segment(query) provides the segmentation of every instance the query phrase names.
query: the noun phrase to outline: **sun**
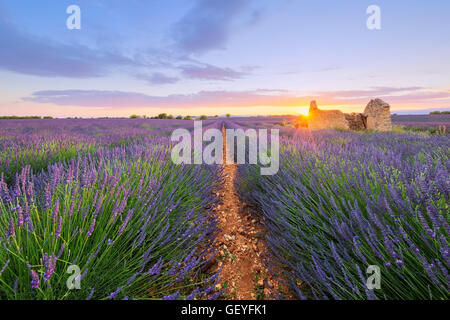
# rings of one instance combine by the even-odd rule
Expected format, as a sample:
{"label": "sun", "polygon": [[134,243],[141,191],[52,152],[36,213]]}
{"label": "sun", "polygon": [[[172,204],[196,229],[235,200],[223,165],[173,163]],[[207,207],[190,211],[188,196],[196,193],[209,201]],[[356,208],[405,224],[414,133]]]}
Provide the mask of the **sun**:
{"label": "sun", "polygon": [[296,111],[299,115],[308,116],[309,112],[309,107],[305,106],[303,107],[298,107],[297,106]]}

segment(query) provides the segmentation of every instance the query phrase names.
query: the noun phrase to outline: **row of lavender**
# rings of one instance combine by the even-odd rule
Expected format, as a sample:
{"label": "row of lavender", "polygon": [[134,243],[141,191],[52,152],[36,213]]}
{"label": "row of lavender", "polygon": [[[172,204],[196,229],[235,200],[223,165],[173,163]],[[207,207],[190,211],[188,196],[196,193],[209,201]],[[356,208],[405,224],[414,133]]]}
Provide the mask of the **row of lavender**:
{"label": "row of lavender", "polygon": [[213,253],[211,244],[216,234],[216,221],[207,214],[217,203],[213,190],[221,180],[221,172],[215,167],[191,166],[176,166],[170,160],[170,142],[168,138],[172,128],[183,126],[188,127],[193,123],[166,120],[29,120],[5,122],[0,137],[0,147],[2,175],[0,182],[0,299],[91,299],[206,298],[214,298],[213,290],[217,275],[207,277],[205,269]]}
{"label": "row of lavender", "polygon": [[[281,138],[280,170],[275,176],[259,176],[259,169],[254,166],[240,166],[237,185],[242,195],[259,208],[267,227],[267,242],[270,253],[270,268],[290,290],[289,294],[299,298],[326,299],[448,299],[450,279],[448,275],[449,259],[449,240],[450,141],[446,135],[424,137],[419,135],[386,133],[368,134],[328,131],[316,132],[282,129],[287,135]],[[369,265],[378,267],[382,276],[379,290],[374,278],[369,279],[374,269],[367,273]]]}
{"label": "row of lavender", "polygon": [[392,117],[392,121],[394,125],[400,125],[420,127],[434,127],[445,126],[448,128],[450,125],[450,114],[441,114],[419,115],[397,115],[393,114]]}
{"label": "row of lavender", "polygon": [[[158,139],[168,137],[173,129],[180,127],[193,128],[193,121],[177,120],[151,120],[135,119],[131,120],[99,119],[91,120],[65,119],[63,120],[0,120],[0,171],[3,175],[5,181],[11,182],[24,166],[28,164],[36,171],[44,169],[51,163],[72,158],[77,155],[90,153],[101,147],[125,146],[146,138]],[[208,123],[213,121],[204,121]]]}

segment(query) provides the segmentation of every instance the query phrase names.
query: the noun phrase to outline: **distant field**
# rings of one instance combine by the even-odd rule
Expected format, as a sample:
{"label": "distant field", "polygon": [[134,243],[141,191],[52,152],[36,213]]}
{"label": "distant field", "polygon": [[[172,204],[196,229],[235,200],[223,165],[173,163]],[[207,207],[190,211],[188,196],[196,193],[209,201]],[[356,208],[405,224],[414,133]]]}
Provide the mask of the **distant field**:
{"label": "distant field", "polygon": [[440,114],[438,115],[393,115],[392,118],[393,124],[397,125],[416,126],[440,126],[444,125],[448,127],[450,124],[450,114]]}

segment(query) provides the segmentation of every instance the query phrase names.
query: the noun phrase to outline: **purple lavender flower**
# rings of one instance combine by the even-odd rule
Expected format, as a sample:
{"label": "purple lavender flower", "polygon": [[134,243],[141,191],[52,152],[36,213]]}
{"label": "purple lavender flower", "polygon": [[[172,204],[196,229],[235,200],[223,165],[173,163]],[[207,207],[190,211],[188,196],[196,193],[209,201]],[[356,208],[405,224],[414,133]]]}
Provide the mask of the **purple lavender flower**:
{"label": "purple lavender flower", "polygon": [[8,231],[8,236],[11,237],[15,236],[15,235],[14,219],[10,218],[9,230]]}
{"label": "purple lavender flower", "polygon": [[54,236],[56,239],[60,237],[61,233],[61,231],[63,219],[62,217],[59,217],[59,222]]}
{"label": "purple lavender flower", "polygon": [[64,251],[65,247],[65,242],[63,242],[60,248],[56,257],[57,259],[61,259],[60,258],[62,255]]}
{"label": "purple lavender flower", "polygon": [[46,252],[43,257],[43,264],[45,268],[44,277],[44,281],[47,282],[51,277],[55,271],[55,268],[57,260],[55,256],[53,255],[49,256]]}
{"label": "purple lavender flower", "polygon": [[73,201],[71,204],[68,216],[71,217],[72,217],[73,213],[74,207],[75,202]]}
{"label": "purple lavender flower", "polygon": [[18,212],[18,219],[17,226],[19,227],[23,225],[24,221],[23,211],[21,207],[19,205]]}
{"label": "purple lavender flower", "polygon": [[87,234],[88,237],[91,237],[94,231],[96,223],[96,219],[94,218],[91,224]]}
{"label": "purple lavender flower", "polygon": [[180,292],[178,289],[178,291],[170,295],[166,296],[163,297],[163,300],[178,300],[180,296]]}
{"label": "purple lavender flower", "polygon": [[129,221],[133,215],[134,211],[133,209],[129,211],[124,221],[118,234],[120,236],[124,231]]}
{"label": "purple lavender flower", "polygon": [[96,288],[92,288],[87,298],[85,299],[87,300],[91,300],[93,296],[95,289]]}
{"label": "purple lavender flower", "polygon": [[38,289],[40,285],[40,280],[38,275],[35,270],[30,270],[31,280],[31,288],[34,289]]}
{"label": "purple lavender flower", "polygon": [[24,207],[24,222],[29,222],[30,220],[30,209],[27,201],[26,200]]}
{"label": "purple lavender flower", "polygon": [[110,300],[114,299],[119,293],[123,288],[123,286],[119,287],[115,290],[117,291],[112,292],[109,297]]}
{"label": "purple lavender flower", "polygon": [[162,269],[163,262],[162,258],[160,258],[157,263],[153,264],[155,265],[147,272],[151,275],[159,275],[160,271],[161,273],[161,267]]}
{"label": "purple lavender flower", "polygon": [[0,277],[4,271],[5,271],[8,266],[10,262],[10,259],[8,259],[0,271]]}
{"label": "purple lavender flower", "polygon": [[59,210],[59,198],[57,198],[56,201],[52,216],[52,224],[56,224],[57,220],[57,218]]}
{"label": "purple lavender flower", "polygon": [[17,293],[17,291],[19,280],[17,277],[15,281],[14,280],[13,288],[13,292],[16,293]]}
{"label": "purple lavender flower", "polygon": [[34,230],[34,226],[30,218],[27,223],[28,223],[28,229],[30,232],[34,232],[35,228]]}

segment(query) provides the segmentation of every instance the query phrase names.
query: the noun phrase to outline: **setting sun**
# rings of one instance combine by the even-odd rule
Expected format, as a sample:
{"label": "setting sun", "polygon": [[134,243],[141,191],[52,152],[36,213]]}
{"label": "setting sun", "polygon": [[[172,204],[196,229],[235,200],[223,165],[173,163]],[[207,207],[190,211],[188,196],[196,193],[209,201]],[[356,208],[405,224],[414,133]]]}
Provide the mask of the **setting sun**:
{"label": "setting sun", "polygon": [[308,116],[309,112],[309,107],[305,106],[301,106],[303,107],[298,107],[296,110],[296,111],[299,115]]}

